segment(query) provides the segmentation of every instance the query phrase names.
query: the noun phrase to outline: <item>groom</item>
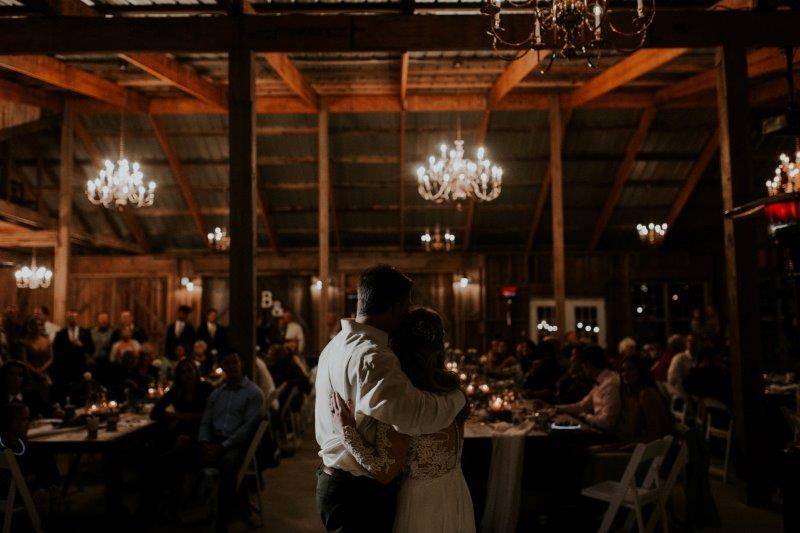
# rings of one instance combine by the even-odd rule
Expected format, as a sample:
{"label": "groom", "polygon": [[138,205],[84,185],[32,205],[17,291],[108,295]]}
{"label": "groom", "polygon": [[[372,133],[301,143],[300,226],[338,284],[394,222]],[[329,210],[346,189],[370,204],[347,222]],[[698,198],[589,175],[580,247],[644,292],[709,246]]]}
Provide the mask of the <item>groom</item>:
{"label": "groom", "polygon": [[[464,406],[465,398],[459,390],[444,396],[432,394],[415,389],[401,369],[399,361],[389,346],[389,334],[397,330],[409,308],[412,280],[392,266],[379,265],[362,272],[358,288],[358,307],[356,320],[342,320],[342,329],[329,343],[320,356],[316,380],[315,429],[323,465],[317,472],[317,504],[324,525],[328,531],[344,532],[390,532],[393,526],[396,500],[396,484],[383,485],[370,477],[344,448],[340,433],[335,431],[329,400],[335,391],[347,401],[351,401],[359,426],[365,415],[391,425],[399,432],[410,435],[434,433],[448,426]],[[374,442],[374,435],[365,434],[364,439]]]}

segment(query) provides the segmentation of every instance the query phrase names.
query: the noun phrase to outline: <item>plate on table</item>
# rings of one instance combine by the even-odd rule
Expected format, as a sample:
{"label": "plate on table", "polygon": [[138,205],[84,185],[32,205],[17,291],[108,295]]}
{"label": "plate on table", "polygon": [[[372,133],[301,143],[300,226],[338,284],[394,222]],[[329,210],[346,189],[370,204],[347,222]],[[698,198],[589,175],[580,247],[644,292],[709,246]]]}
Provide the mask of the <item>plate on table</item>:
{"label": "plate on table", "polygon": [[551,430],[564,431],[574,431],[582,429],[582,425],[579,421],[569,417],[557,417],[550,425]]}

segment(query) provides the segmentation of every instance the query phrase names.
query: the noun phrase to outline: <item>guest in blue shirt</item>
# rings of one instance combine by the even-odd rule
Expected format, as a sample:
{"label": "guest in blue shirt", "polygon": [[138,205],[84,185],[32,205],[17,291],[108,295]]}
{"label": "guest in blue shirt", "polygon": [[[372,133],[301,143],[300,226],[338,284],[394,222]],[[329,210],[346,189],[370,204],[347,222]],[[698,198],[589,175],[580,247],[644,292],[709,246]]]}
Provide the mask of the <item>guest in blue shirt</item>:
{"label": "guest in blue shirt", "polygon": [[241,360],[237,353],[228,353],[219,361],[225,374],[224,384],[212,393],[208,401],[200,424],[199,437],[203,452],[203,462],[205,466],[216,467],[220,472],[218,527],[224,530],[231,517],[235,494],[236,475],[241,465],[249,443],[261,418],[261,411],[264,400],[261,390],[243,374]]}

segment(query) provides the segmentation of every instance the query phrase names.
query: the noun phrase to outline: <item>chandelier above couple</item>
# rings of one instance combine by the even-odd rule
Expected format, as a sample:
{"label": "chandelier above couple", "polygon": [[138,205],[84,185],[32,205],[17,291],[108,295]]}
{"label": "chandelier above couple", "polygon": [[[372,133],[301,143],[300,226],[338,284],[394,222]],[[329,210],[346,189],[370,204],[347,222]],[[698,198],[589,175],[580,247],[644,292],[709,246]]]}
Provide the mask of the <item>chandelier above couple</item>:
{"label": "chandelier above couple", "polygon": [[[633,0],[614,3],[620,8],[612,8],[610,0],[484,0],[481,12],[491,18],[488,31],[495,51],[511,51],[510,54],[503,52],[504,59],[513,60],[518,59],[533,50],[538,53],[552,48],[548,62],[540,68],[545,73],[558,57],[565,59],[585,58],[590,66],[594,67],[602,49],[611,48],[627,52],[634,51],[643,45],[655,13],[655,0],[636,0],[636,8],[633,10]],[[521,28],[516,22],[507,24],[507,15],[530,16]]]}

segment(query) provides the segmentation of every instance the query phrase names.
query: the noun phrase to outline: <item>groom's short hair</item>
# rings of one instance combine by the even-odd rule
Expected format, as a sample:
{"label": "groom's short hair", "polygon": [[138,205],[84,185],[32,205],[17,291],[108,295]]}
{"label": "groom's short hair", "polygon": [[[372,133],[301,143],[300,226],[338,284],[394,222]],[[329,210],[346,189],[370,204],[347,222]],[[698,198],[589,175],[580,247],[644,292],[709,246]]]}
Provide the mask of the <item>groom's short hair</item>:
{"label": "groom's short hair", "polygon": [[374,315],[384,312],[394,305],[405,301],[409,299],[413,284],[412,279],[394,267],[387,265],[376,265],[362,272],[358,288],[358,315]]}

